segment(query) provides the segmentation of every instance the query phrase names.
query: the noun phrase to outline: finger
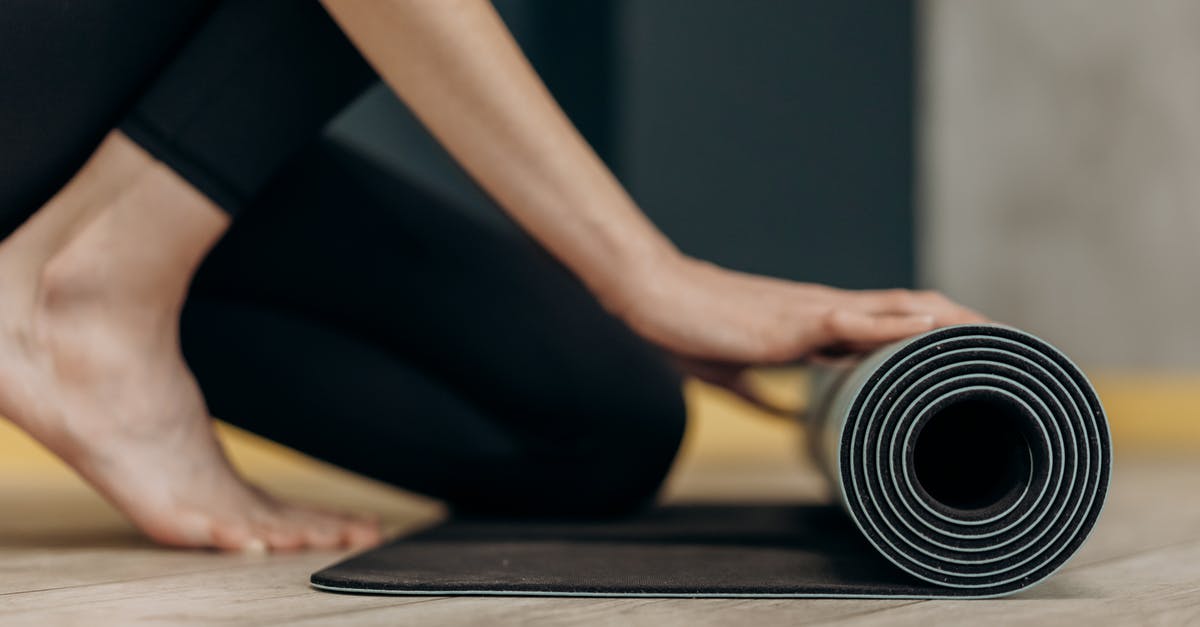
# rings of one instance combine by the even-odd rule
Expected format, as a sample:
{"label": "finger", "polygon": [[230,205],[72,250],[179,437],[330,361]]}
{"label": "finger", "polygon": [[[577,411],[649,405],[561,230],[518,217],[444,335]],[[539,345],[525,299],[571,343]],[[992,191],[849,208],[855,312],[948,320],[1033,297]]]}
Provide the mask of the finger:
{"label": "finger", "polygon": [[915,291],[902,289],[876,290],[859,292],[856,301],[857,308],[870,313],[887,314],[931,314],[935,316],[935,324],[939,326],[972,323],[985,323],[989,320],[979,313],[956,302],[935,291]]}
{"label": "finger", "polygon": [[688,358],[678,358],[677,361],[684,371],[700,380],[723,389],[763,411],[772,415],[789,418],[795,418],[799,411],[786,408],[765,397],[748,376],[745,365],[706,361]]}
{"label": "finger", "polygon": [[825,347],[812,355],[810,359],[811,363],[826,364],[833,363],[865,354],[887,345],[890,342],[877,342],[875,343],[841,343]]}
{"label": "finger", "polygon": [[832,365],[849,359],[858,358],[887,346],[896,340],[865,343],[861,342],[845,342],[822,348],[820,351],[814,353],[809,357],[809,361],[814,364],[825,365]]}
{"label": "finger", "polygon": [[788,419],[796,419],[800,412],[795,409],[789,409],[767,398],[753,384],[744,374],[720,384],[719,385],[733,394],[764,412],[777,417]]}
{"label": "finger", "polygon": [[840,344],[881,344],[901,339],[930,330],[935,327],[935,318],[929,314],[887,315],[873,315],[845,309],[831,311],[825,318],[825,329],[831,340],[827,345]]}

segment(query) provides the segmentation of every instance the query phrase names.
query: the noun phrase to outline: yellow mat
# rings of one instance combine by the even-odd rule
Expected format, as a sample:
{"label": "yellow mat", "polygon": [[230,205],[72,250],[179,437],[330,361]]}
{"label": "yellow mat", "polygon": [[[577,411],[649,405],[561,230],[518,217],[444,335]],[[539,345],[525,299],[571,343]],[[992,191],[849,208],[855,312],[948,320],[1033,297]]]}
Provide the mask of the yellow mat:
{"label": "yellow mat", "polygon": [[[1108,373],[1093,377],[1110,419],[1117,454],[1200,451],[1200,374],[1130,374]],[[803,435],[795,424],[757,411],[719,389],[689,381],[685,391],[691,417],[680,464],[758,465],[775,464],[795,457]],[[298,472],[305,481],[316,481],[329,469],[303,456],[239,430],[222,425],[222,435],[236,464],[255,475]],[[67,469],[37,444],[6,421],[0,421],[0,471],[25,475],[32,473],[69,474]],[[799,406],[803,401],[804,371],[787,370],[756,373],[756,380],[762,389],[782,404]]]}

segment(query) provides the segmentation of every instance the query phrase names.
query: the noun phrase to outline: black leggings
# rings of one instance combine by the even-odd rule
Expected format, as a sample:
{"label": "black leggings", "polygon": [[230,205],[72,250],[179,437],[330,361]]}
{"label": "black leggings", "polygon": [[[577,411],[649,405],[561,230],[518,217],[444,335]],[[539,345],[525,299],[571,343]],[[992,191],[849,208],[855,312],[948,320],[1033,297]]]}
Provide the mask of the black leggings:
{"label": "black leggings", "polygon": [[[675,454],[685,424],[679,377],[663,357],[603,310],[577,281],[519,232],[483,225],[344,146],[316,137],[324,123],[374,78],[317,4],[284,0],[228,0],[224,2],[95,2],[32,2],[0,22],[0,41],[13,51],[0,60],[0,164],[19,164],[16,177],[0,177],[0,218],[11,231],[72,174],[106,131],[119,122],[129,135],[236,216],[233,227],[200,268],[183,313],[183,349],[215,416],[340,466],[447,501],[455,510],[504,515],[609,515],[631,510],[653,497]],[[8,70],[41,63],[49,54],[48,72]],[[100,74],[81,86],[73,70]]]}

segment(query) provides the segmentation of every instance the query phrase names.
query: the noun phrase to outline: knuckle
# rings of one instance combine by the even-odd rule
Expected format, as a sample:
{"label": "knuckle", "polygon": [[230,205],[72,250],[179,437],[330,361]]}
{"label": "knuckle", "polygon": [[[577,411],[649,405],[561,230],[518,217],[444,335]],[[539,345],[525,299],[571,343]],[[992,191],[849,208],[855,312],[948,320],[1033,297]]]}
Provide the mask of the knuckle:
{"label": "knuckle", "polygon": [[830,308],[822,312],[820,316],[820,329],[826,333],[836,332],[842,325],[838,309]]}

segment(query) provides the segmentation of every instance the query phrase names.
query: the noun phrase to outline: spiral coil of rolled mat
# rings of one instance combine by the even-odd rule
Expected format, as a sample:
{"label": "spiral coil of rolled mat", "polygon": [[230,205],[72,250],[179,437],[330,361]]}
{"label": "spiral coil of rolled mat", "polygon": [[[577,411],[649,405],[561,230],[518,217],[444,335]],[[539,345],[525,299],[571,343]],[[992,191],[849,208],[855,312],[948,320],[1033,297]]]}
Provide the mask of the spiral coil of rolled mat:
{"label": "spiral coil of rolled mat", "polygon": [[912,576],[944,587],[950,595],[978,597],[1003,595],[1027,588],[1050,576],[1078,550],[1096,523],[1106,497],[1111,470],[1112,449],[1107,421],[1096,393],[1082,371],[1059,350],[1029,333],[999,325],[964,325],[939,329],[895,344],[861,361],[824,369],[813,377],[812,406],[805,419],[812,451],[854,523],[879,553]]}

